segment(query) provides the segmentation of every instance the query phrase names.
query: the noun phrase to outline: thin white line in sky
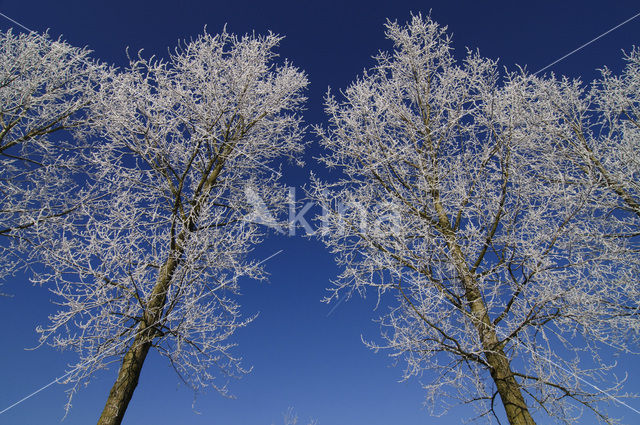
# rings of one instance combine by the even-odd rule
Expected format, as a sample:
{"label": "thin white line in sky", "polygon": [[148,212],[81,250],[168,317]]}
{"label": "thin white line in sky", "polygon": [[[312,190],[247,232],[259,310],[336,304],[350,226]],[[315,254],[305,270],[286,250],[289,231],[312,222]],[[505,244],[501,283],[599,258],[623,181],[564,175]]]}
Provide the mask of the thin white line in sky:
{"label": "thin white line in sky", "polygon": [[13,23],[30,32],[36,32],[32,30],[19,22],[6,15],[1,12],[0,11],[0,16],[4,17],[5,18]]}
{"label": "thin white line in sky", "polygon": [[636,18],[640,16],[640,13],[637,14],[628,19],[621,23],[615,26],[603,33],[577,48],[548,65],[533,73],[534,76],[558,63],[589,45],[601,38],[631,21]]}

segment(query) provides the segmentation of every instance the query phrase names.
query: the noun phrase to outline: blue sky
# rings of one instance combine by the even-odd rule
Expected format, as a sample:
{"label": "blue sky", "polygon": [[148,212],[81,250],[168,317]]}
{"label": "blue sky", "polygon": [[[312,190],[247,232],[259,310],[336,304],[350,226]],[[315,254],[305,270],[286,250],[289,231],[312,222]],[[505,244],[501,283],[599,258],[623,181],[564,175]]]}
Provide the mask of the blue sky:
{"label": "blue sky", "polygon": [[[391,46],[384,38],[383,25],[386,19],[408,20],[410,12],[428,14],[454,34],[453,45],[460,54],[468,46],[510,68],[519,63],[534,72],[640,11],[637,2],[553,1],[522,2],[422,1],[285,2],[279,1],[174,2],[110,1],[0,1],[0,11],[36,31],[48,30],[53,38],[60,36],[73,45],[90,47],[99,59],[122,66],[126,65],[126,49],[162,56],[181,39],[197,36],[206,27],[213,34],[226,27],[236,33],[272,31],[286,36],[278,53],[308,73],[311,82],[305,120],[311,124],[323,122],[322,98],[328,87],[343,88],[373,62],[370,56]],[[258,319],[236,335],[237,351],[254,371],[229,386],[236,399],[224,399],[212,390],[194,397],[163,359],[152,353],[146,361],[138,387],[124,421],[128,424],[153,424],[263,425],[282,423],[282,412],[293,405],[303,421],[313,416],[320,425],[359,424],[378,425],[457,424],[473,413],[462,408],[440,418],[429,417],[429,410],[422,408],[423,394],[418,380],[397,383],[402,373],[384,353],[373,353],[363,345],[360,338],[377,339],[375,296],[355,298],[336,307],[320,303],[330,282],[339,272],[327,250],[315,240],[304,238],[300,230],[297,237],[272,236],[254,252],[258,259],[283,251],[265,264],[271,275],[269,283],[245,282],[240,301],[246,314],[260,313]],[[36,324],[45,323],[47,315],[54,311],[47,290],[29,285],[25,276],[16,276],[1,289],[14,297],[0,299],[0,320],[4,325],[0,354],[0,410],[63,374],[67,363],[74,361],[73,353],[59,353],[47,347],[28,352],[24,348],[37,346]],[[640,43],[640,17],[553,66],[553,72],[590,80],[596,75],[596,69],[606,64],[615,70],[622,66],[622,51]],[[0,417],[0,424],[24,425],[59,422],[64,413],[65,386],[53,385]],[[83,424],[96,422],[116,373],[114,368],[100,373],[74,400],[74,407],[63,424]],[[287,169],[285,184],[299,188],[306,183],[310,170],[319,168],[312,157],[320,152],[310,133],[305,169]],[[622,358],[632,390],[640,391],[637,361]],[[639,417],[626,409],[613,409],[629,423],[636,423]],[[15,26],[0,16],[0,31]]]}

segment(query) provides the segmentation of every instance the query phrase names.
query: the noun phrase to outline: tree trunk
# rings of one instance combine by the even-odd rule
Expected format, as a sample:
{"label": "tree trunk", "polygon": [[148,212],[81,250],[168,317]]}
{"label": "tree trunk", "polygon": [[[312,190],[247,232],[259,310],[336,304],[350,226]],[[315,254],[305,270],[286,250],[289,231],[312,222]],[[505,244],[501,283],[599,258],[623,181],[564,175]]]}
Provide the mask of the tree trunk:
{"label": "tree trunk", "polygon": [[452,247],[457,270],[462,279],[465,291],[465,296],[470,306],[470,312],[483,347],[486,360],[490,367],[490,373],[503,403],[508,421],[512,425],[535,425],[535,422],[530,414],[518,383],[515,378],[510,366],[510,361],[506,356],[498,338],[494,325],[489,317],[487,309],[474,276],[470,272],[464,260],[462,252],[456,243]]}
{"label": "tree trunk", "polygon": [[[98,421],[98,425],[119,425],[122,421],[127,408],[137,384],[145,360],[154,338],[158,335],[157,325],[161,318],[166,301],[166,296],[175,270],[179,262],[179,258],[182,252],[180,247],[171,253],[159,273],[157,281],[147,303],[142,320],[139,324],[137,333],[131,346],[125,355],[116,380],[110,392],[102,413]],[[181,234],[178,239],[181,243],[183,239]]]}
{"label": "tree trunk", "polygon": [[138,382],[142,367],[151,345],[151,340],[144,341],[142,331],[135,339],[124,358],[116,381],[109,394],[106,404],[98,421],[98,425],[119,425],[122,421],[127,408]]}
{"label": "tree trunk", "polygon": [[527,407],[518,383],[515,379],[508,360],[505,355],[502,349],[496,350],[485,351],[487,360],[491,367],[491,375],[496,386],[504,407],[508,421],[512,425],[536,425]]}
{"label": "tree trunk", "polygon": [[469,269],[467,262],[461,249],[456,240],[455,233],[441,204],[438,193],[434,191],[434,205],[438,214],[440,230],[444,235],[455,267],[464,287],[465,296],[470,308],[469,312],[480,339],[487,363],[490,367],[490,373],[503,403],[508,421],[512,425],[536,425],[528,409],[519,385],[515,378],[509,362],[499,341],[494,325],[489,316],[486,306],[474,275]]}

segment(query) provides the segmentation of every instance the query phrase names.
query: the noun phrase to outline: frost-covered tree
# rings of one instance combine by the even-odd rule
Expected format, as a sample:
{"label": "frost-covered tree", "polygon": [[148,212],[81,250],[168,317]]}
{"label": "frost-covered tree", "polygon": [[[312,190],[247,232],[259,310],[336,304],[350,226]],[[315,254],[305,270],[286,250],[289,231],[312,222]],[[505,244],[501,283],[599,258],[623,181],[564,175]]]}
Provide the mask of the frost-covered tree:
{"label": "frost-covered tree", "polygon": [[108,74],[106,68],[89,57],[90,51],[73,47],[62,41],[53,41],[47,35],[31,34],[15,34],[10,30],[0,34],[0,277],[12,272],[20,263],[29,247],[25,239],[34,225],[41,225],[77,207],[83,197],[74,178],[82,169],[78,159],[78,152],[86,147],[64,130],[81,131],[90,118],[88,107],[95,93],[95,89]]}
{"label": "frost-covered tree", "polygon": [[602,76],[587,87],[579,80],[558,79],[553,76],[538,78],[525,75],[516,77],[511,83],[511,90],[518,93],[514,107],[523,118],[523,126],[535,139],[545,141],[539,145],[539,166],[548,168],[553,167],[558,170],[556,178],[561,177],[566,184],[579,187],[591,194],[589,202],[590,221],[599,222],[601,232],[607,235],[609,243],[633,251],[627,261],[637,258],[640,229],[640,50],[635,48],[625,58],[626,66],[621,75],[616,77],[607,67],[601,71]]}
{"label": "frost-covered tree", "polygon": [[[626,66],[621,76],[616,76],[606,68],[602,71],[602,77],[596,81],[589,95],[590,100],[594,104],[595,114],[590,114],[577,123],[575,134],[583,146],[579,154],[592,171],[589,175],[594,183],[612,193],[616,200],[616,208],[634,216],[633,232],[640,235],[640,48],[636,47],[625,57]],[[590,117],[598,123],[593,130],[589,131]],[[581,146],[578,142],[573,146]]]}
{"label": "frost-covered tree", "polygon": [[[289,407],[283,414],[283,424],[286,425],[298,425],[299,421],[299,417],[298,416],[293,408],[294,407]],[[308,423],[308,425],[317,425],[318,423],[316,420],[310,419]]]}
{"label": "frost-covered tree", "polygon": [[[625,351],[637,350],[630,341],[637,342],[640,290],[638,277],[640,270],[640,52],[636,47],[625,58],[626,66],[619,77],[606,67],[601,72],[601,77],[586,87],[579,79],[557,78],[553,75],[540,78],[524,75],[513,76],[506,90],[510,91],[512,114],[519,116],[521,130],[531,138],[533,153],[529,166],[536,171],[541,181],[563,185],[582,194],[583,206],[572,220],[578,223],[572,246],[574,253],[580,251],[582,260],[589,266],[584,268],[582,278],[590,282],[592,297],[583,299],[568,315],[573,315],[583,322],[585,331],[594,339]],[[589,317],[585,304],[596,305],[599,316]],[[612,327],[620,328],[612,332]]]}
{"label": "frost-covered tree", "polygon": [[239,278],[264,278],[260,263],[246,258],[253,246],[260,241],[261,229],[247,217],[251,217],[250,198],[258,196],[277,210],[284,207],[285,193],[278,186],[278,161],[297,158],[303,149],[301,119],[297,114],[305,100],[302,91],[308,83],[304,74],[286,62],[276,63],[274,50],[282,38],[276,35],[239,37],[226,32],[213,36],[205,34],[177,48],[167,61],[138,58],[102,86],[92,110],[95,119],[92,125],[102,140],[85,160],[90,164],[86,185],[96,200],[65,217],[56,234],[44,233],[38,242],[40,258],[51,272],[39,274],[37,280],[52,287],[60,308],[48,325],[39,329],[42,340],[60,348],[76,350],[80,359],[66,379],[77,387],[93,373],[113,362],[120,364],[118,374],[98,424],[120,424],[135,388],[146,356],[152,347],[167,358],[183,380],[196,389],[210,385],[225,393],[225,385],[213,379],[220,373],[234,375],[243,371],[228,337],[251,320],[242,316],[236,299]]}
{"label": "frost-covered tree", "polygon": [[[342,101],[329,94],[325,103],[330,124],[317,130],[328,153],[321,159],[327,166],[339,169],[344,177],[332,184],[314,178],[310,195],[324,206],[322,237],[343,268],[330,298],[372,288],[379,294],[381,308],[389,309],[380,319],[383,343],[369,343],[373,349],[385,348],[406,364],[403,376],[429,378],[425,386],[430,403],[452,400],[475,404],[487,418],[505,416],[510,424],[534,424],[534,416],[574,424],[587,409],[606,422],[613,422],[602,409],[602,402],[619,393],[621,383],[610,373],[613,365],[600,357],[601,347],[628,350],[638,346],[637,275],[624,265],[630,248],[618,249],[608,242],[593,204],[595,185],[573,184],[572,173],[559,158],[555,145],[564,142],[557,132],[542,131],[543,125],[558,126],[560,112],[551,104],[537,108],[530,78],[514,74],[500,79],[496,63],[470,51],[461,62],[456,61],[446,31],[430,19],[415,15],[405,26],[387,22],[387,37],[394,42],[394,51],[377,55],[377,64],[344,91]],[[610,142],[633,142],[634,130]],[[617,187],[595,177],[601,186],[619,195]],[[553,94],[551,103],[566,100],[562,94]],[[499,397],[505,410],[495,409]],[[601,151],[600,162],[610,153]],[[626,121],[627,113],[617,110]]]}

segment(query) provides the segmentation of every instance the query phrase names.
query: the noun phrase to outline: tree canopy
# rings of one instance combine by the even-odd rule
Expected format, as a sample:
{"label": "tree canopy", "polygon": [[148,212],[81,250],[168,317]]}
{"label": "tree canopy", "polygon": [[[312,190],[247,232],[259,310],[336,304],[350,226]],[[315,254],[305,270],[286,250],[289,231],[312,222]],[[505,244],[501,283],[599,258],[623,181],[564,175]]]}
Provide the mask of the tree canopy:
{"label": "tree canopy", "polygon": [[[330,93],[325,100],[329,124],[316,130],[328,152],[321,160],[329,167],[338,168],[344,177],[335,183],[314,179],[310,195],[325,207],[322,237],[344,270],[335,284],[334,294],[372,288],[382,297],[391,292],[397,301],[380,320],[383,343],[369,343],[373,349],[387,349],[405,362],[404,379],[430,372],[426,397],[439,409],[447,399],[478,403],[481,415],[494,414],[499,395],[510,424],[532,424],[534,411],[567,423],[576,422],[585,409],[610,422],[600,403],[619,393],[622,384],[610,373],[614,365],[599,355],[604,346],[631,352],[638,346],[638,230],[635,212],[638,170],[637,110],[637,52],[631,53],[625,75],[617,80],[607,70],[590,91],[578,81],[533,76],[521,71],[501,76],[496,63],[470,50],[460,62],[454,56],[446,29],[419,14],[405,25],[388,21],[386,33],[395,49],[378,54],[375,65],[347,88],[339,100]],[[614,382],[603,391],[587,383]]]}

